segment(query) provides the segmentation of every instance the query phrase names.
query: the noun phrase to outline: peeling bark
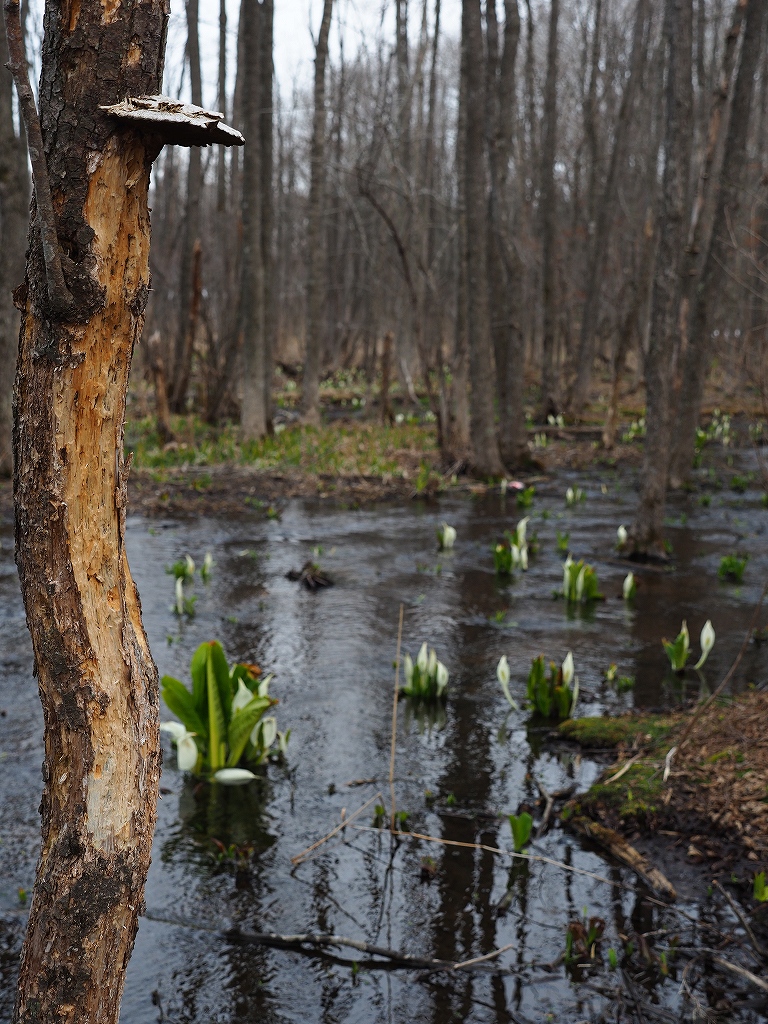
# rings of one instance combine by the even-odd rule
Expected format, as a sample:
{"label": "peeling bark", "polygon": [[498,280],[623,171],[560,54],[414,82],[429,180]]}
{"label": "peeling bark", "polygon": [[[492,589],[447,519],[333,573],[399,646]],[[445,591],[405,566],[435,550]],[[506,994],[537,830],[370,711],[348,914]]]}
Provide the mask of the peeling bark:
{"label": "peeling bark", "polygon": [[16,555],[45,719],[44,793],[42,800],[42,847],[22,958],[14,1022],[117,1022],[125,969],[133,947],[150,857],[160,766],[157,675],[142,625],[138,595],[130,574],[124,544],[127,466],[122,453],[125,400],[132,350],[141,333],[149,284],[149,174],[160,141],[122,128],[98,107],[160,90],[168,10],[167,0],[64,0],[46,3],[40,96],[40,117],[65,278],[75,300],[64,321],[50,316],[40,232],[32,221],[25,287],[16,292],[22,315],[14,431],[16,527]]}

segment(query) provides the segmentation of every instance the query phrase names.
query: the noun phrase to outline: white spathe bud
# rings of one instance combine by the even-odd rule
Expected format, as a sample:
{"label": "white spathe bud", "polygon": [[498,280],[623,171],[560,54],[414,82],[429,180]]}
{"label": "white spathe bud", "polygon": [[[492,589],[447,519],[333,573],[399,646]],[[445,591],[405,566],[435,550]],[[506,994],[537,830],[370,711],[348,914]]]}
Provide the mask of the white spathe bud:
{"label": "white spathe bud", "polygon": [[427,668],[429,659],[426,640],[421,646],[416,662],[420,672],[424,674]]}
{"label": "white spathe bud", "polygon": [[563,681],[566,686],[570,686],[572,680],[574,675],[574,661],[572,653],[569,651],[562,664]]}
{"label": "white spathe bud", "polygon": [[695,666],[696,670],[702,667],[714,645],[716,636],[711,620],[707,620],[700,633],[701,657]]}
{"label": "white spathe bud", "polygon": [[628,538],[628,533],[624,525],[620,525],[617,530],[617,541],[619,547],[623,547],[627,542]]}

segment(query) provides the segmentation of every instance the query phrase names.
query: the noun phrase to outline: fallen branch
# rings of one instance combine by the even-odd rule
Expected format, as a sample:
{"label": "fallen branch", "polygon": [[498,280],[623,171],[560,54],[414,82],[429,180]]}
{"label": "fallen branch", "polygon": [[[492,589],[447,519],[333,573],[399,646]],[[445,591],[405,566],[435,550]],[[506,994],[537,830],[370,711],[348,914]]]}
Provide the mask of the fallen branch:
{"label": "fallen branch", "polygon": [[676,900],[676,891],[663,873],[649,863],[646,858],[627,842],[619,833],[585,817],[575,817],[570,820],[570,825],[579,833],[593,840],[633,870],[657,893],[670,900]]}
{"label": "fallen branch", "polygon": [[223,933],[226,940],[240,944],[254,944],[285,948],[308,946],[314,948],[341,947],[351,948],[371,956],[385,959],[391,965],[398,968],[437,971],[454,971],[474,969],[483,969],[506,974],[512,973],[510,969],[500,968],[487,962],[510,949],[513,944],[508,944],[487,954],[466,961],[458,962],[416,956],[388,948],[374,945],[364,941],[333,934],[308,933],[289,935],[267,932],[262,933],[245,932],[235,928]]}
{"label": "fallen branch", "polygon": [[753,973],[740,965],[725,960],[721,957],[713,950],[704,950],[703,952],[710,954],[712,962],[718,966],[742,977],[766,992],[768,992],[768,982]]}

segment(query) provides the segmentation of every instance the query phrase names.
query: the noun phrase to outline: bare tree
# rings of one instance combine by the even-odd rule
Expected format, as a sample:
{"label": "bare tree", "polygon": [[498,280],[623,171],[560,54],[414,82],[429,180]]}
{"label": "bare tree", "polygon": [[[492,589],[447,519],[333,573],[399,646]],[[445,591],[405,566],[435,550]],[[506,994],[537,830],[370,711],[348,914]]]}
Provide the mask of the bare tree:
{"label": "bare tree", "polygon": [[768,17],[768,5],[762,0],[747,0],[743,44],[734,90],[722,166],[718,183],[711,237],[695,292],[683,370],[680,382],[680,399],[670,476],[672,482],[679,485],[690,473],[705,381],[712,351],[712,320],[716,297],[721,293],[726,282],[727,267],[734,248],[734,237],[740,202],[741,184],[747,160],[747,142],[754,88]]}
{"label": "bare tree", "polygon": [[555,178],[555,166],[557,139],[558,30],[560,7],[560,0],[550,0],[550,12],[541,155],[541,215],[543,316],[543,340],[540,418],[545,419],[549,415],[558,413],[561,405],[559,393],[557,358],[557,264],[556,241],[557,212]]}
{"label": "bare tree", "polygon": [[475,472],[482,476],[500,476],[503,472],[496,431],[494,411],[495,379],[491,335],[487,271],[487,181],[485,165],[485,90],[482,22],[480,0],[462,0],[462,46],[466,48],[466,129],[465,134],[466,246],[468,333],[470,379],[470,425],[472,449],[472,461]]}
{"label": "bare tree", "polygon": [[333,0],[324,0],[323,13],[316,46],[314,82],[314,112],[311,145],[310,191],[308,213],[307,245],[308,251],[306,350],[302,386],[302,409],[305,422],[316,424],[320,423],[319,398],[320,362],[323,345],[322,331],[324,290],[324,241],[322,232],[325,191],[325,141],[326,123],[325,78]]}
{"label": "bare tree", "polygon": [[650,341],[645,366],[646,396],[646,436],[640,500],[632,534],[634,550],[638,555],[665,558],[663,526],[670,448],[670,403],[672,376],[680,350],[679,316],[682,293],[682,277],[693,131],[692,54],[692,0],[666,0],[664,27],[667,53],[663,188],[659,221],[659,240],[654,275],[650,320]]}

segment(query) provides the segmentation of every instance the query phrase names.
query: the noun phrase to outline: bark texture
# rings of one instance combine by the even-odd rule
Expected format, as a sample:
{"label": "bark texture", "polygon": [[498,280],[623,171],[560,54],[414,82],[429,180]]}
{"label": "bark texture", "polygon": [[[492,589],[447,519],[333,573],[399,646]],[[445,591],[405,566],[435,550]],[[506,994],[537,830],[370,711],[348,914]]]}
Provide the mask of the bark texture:
{"label": "bark texture", "polygon": [[516,108],[516,62],[520,31],[520,19],[517,0],[505,0],[505,17],[503,33],[499,32],[494,3],[488,3],[486,11],[487,39],[487,96],[490,186],[489,199],[488,268],[491,310],[491,327],[496,365],[499,424],[499,446],[504,465],[509,469],[519,468],[529,460],[523,405],[525,351],[520,322],[522,267],[514,242],[513,216],[510,204],[509,170],[513,147],[513,119]]}
{"label": "bark texture", "polygon": [[465,149],[466,240],[467,304],[470,386],[470,425],[473,469],[481,476],[500,476],[503,472],[495,426],[495,376],[491,338],[487,269],[487,179],[485,165],[485,91],[482,24],[480,0],[463,0],[462,15],[462,45],[466,50],[466,116]]}
{"label": "bark texture", "polygon": [[[199,147],[192,147],[189,152],[185,214],[183,230],[179,293],[180,297],[179,322],[175,350],[173,379],[174,385],[171,401],[172,410],[177,413],[184,413],[192,365],[196,319],[191,316],[191,308],[194,302],[195,247],[200,244],[201,197],[202,187],[202,155]],[[202,107],[202,86],[199,41],[199,0],[186,0],[186,13],[188,30],[187,43],[187,56],[190,72],[191,103]]]}
{"label": "bark texture", "polygon": [[302,404],[304,417],[307,422],[320,424],[319,401],[320,362],[323,345],[322,327],[323,321],[325,276],[323,222],[325,190],[325,168],[326,94],[325,75],[333,0],[324,0],[323,13],[316,49],[314,79],[314,110],[310,160],[311,170],[307,238],[308,260],[306,351],[302,387]]}
{"label": "bark texture", "polygon": [[557,126],[558,31],[560,7],[560,0],[551,0],[547,54],[547,69],[545,85],[541,156],[542,161],[541,182],[541,206],[543,319],[542,384],[540,418],[546,422],[546,416],[560,412],[557,360],[557,301],[556,228],[557,220],[555,174]]}
{"label": "bark texture", "polygon": [[16,554],[45,720],[44,792],[42,802],[42,847],[22,958],[14,1022],[116,1023],[125,971],[133,946],[150,857],[160,766],[157,675],[142,626],[139,599],[128,568],[124,542],[127,467],[122,454],[125,399],[132,349],[140,334],[149,284],[149,173],[160,143],[121,128],[98,108],[130,96],[160,92],[168,12],[168,0],[50,0],[46,4],[40,92],[41,123],[67,284],[76,301],[64,320],[51,317],[39,229],[31,228],[25,287],[16,293],[22,312],[14,438],[15,460]]}
{"label": "bark texture", "polygon": [[12,389],[18,344],[19,317],[12,300],[12,291],[23,279],[25,242],[28,219],[28,181],[26,147],[23,138],[16,135],[13,120],[13,88],[11,74],[6,67],[9,58],[5,33],[4,20],[0,17],[0,252],[2,256],[0,260],[0,477],[9,476],[13,469],[12,446]]}
{"label": "bark texture", "polygon": [[[241,420],[241,430],[244,438],[250,440],[261,438],[266,434],[268,418],[266,395],[267,357],[267,329],[264,249],[264,204],[262,163],[266,156],[257,143],[246,147],[243,166],[242,203],[243,244],[241,268],[240,311],[240,330],[243,348],[243,396]],[[247,60],[243,71],[243,127],[247,138],[258,140],[261,114],[261,61]],[[263,5],[249,3],[242,10],[242,27],[246,53],[262,54]]]}
{"label": "bark texture", "polygon": [[649,347],[645,365],[647,425],[641,495],[633,531],[633,544],[636,554],[664,558],[663,528],[670,446],[670,402],[672,378],[680,349],[680,306],[682,295],[682,273],[688,204],[688,185],[691,161],[693,120],[692,67],[692,0],[667,0],[665,12],[665,32],[667,47],[666,113],[664,147],[663,193],[659,213],[659,243],[656,257],[651,306]]}

